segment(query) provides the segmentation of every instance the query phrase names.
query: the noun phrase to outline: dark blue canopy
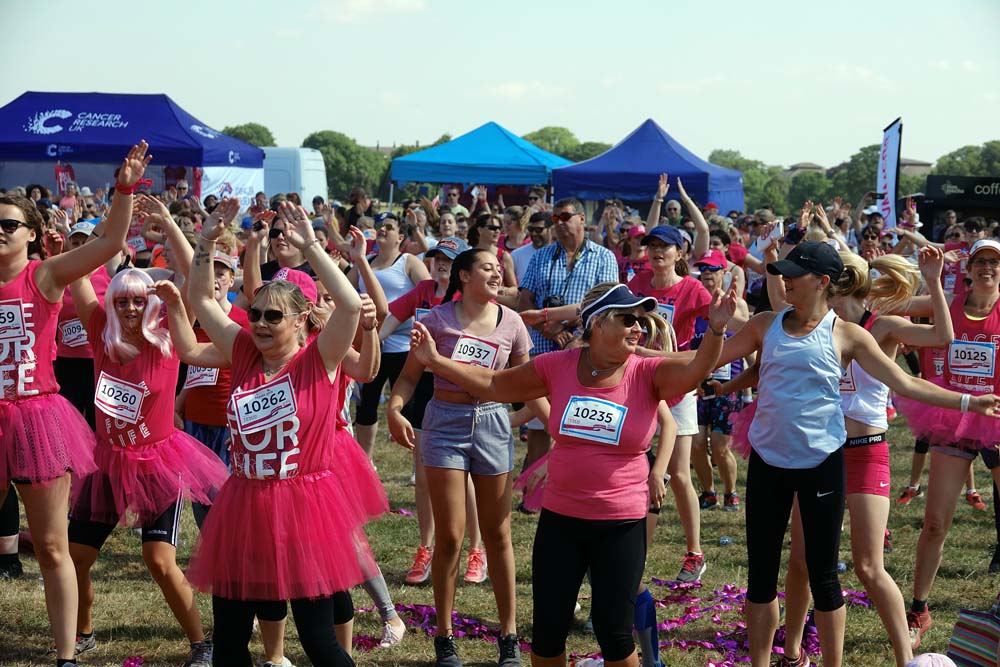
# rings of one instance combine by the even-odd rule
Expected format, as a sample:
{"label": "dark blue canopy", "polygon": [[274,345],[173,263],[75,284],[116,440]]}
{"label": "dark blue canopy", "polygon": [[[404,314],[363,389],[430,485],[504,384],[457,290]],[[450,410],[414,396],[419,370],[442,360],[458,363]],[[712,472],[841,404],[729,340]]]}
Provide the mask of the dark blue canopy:
{"label": "dark blue canopy", "polygon": [[553,168],[571,164],[569,160],[547,152],[510,132],[494,122],[489,122],[444,144],[394,159],[391,166],[392,180],[399,183],[409,182],[446,183],[475,183],[505,185],[525,185],[548,184]]}
{"label": "dark blue canopy", "polygon": [[229,166],[259,169],[263,164],[263,151],[208,127],[182,109],[166,95],[27,92],[0,109],[0,161],[21,161],[40,162],[61,160],[79,163],[119,163],[132,145],[144,138],[150,144],[155,164],[193,166]]}
{"label": "dark blue canopy", "polygon": [[711,164],[691,153],[652,120],[648,119],[629,135],[611,149],[591,159],[553,171],[553,186],[557,198],[574,197],[593,200],[611,198],[635,201],[650,199],[655,192],[659,174],[668,173],[671,189],[669,198],[676,194],[676,178],[680,177],[688,194],[703,206],[710,201],[716,203],[723,214],[730,210],[743,210],[744,202],[742,173]]}

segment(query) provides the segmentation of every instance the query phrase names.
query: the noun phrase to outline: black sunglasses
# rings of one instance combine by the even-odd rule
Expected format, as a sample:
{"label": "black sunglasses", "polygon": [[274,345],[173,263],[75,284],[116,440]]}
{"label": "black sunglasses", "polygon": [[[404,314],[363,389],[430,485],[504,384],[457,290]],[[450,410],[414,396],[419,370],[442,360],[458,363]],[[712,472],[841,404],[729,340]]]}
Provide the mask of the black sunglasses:
{"label": "black sunglasses", "polygon": [[878,240],[880,237],[877,235],[864,235],[861,237],[865,240]]}
{"label": "black sunglasses", "polygon": [[631,328],[638,322],[642,327],[646,328],[646,318],[641,316],[637,316],[631,313],[621,313],[614,316],[619,319],[625,328]]}
{"label": "black sunglasses", "polygon": [[955,233],[946,235],[946,238],[949,239],[960,238],[962,237],[961,233]]}
{"label": "black sunglasses", "polygon": [[282,311],[274,309],[261,310],[251,307],[249,310],[249,321],[253,323],[257,322],[263,317],[265,321],[270,324],[279,324],[287,315]]}
{"label": "black sunglasses", "polygon": [[715,273],[716,272],[722,270],[723,267],[700,265],[699,264],[699,268],[701,272]]}
{"label": "black sunglasses", "polygon": [[480,225],[480,228],[489,230],[490,231],[495,232],[499,231],[503,228],[502,227],[498,225]]}
{"label": "black sunglasses", "polygon": [[540,234],[544,232],[546,228],[543,226],[529,226],[526,228],[528,233]]}
{"label": "black sunglasses", "polygon": [[0,222],[0,229],[6,234],[13,234],[20,226],[29,226],[25,222],[14,219],[2,219]]}
{"label": "black sunglasses", "polygon": [[536,196],[530,196],[526,199],[528,199],[528,201],[536,201],[540,198]]}
{"label": "black sunglasses", "polygon": [[272,227],[269,231],[268,235],[270,239],[276,239],[279,237],[284,235],[284,229],[276,227]]}

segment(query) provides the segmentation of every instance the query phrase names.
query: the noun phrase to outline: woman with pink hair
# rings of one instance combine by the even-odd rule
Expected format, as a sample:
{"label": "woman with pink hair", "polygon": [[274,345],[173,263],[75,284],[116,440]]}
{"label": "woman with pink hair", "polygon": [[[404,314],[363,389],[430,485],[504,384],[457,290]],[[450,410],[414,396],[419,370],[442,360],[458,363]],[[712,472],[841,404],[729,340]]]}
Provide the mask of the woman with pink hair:
{"label": "woman with pink hair", "polygon": [[70,551],[76,570],[81,603],[77,623],[77,653],[96,648],[91,611],[95,597],[89,571],[117,523],[127,522],[142,529],[142,557],[191,644],[190,667],[211,667],[212,645],[206,641],[192,590],[176,561],[176,546],[183,498],[209,504],[228,476],[225,466],[211,450],[173,425],[175,390],[180,362],[162,318],[163,305],[172,310],[183,310],[179,290],[169,281],[154,282],[144,271],[129,268],[113,276],[101,305],[89,280],[78,280],[71,287],[75,306],[94,348],[95,393],[97,446],[94,455],[99,469],[85,478],[74,493],[69,526]]}

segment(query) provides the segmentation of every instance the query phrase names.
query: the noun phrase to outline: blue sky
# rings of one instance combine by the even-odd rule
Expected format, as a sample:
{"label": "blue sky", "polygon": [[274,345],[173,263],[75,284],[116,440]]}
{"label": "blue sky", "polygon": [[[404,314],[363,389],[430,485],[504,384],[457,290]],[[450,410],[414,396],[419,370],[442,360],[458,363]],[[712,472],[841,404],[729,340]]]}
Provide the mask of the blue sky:
{"label": "blue sky", "polygon": [[904,120],[903,155],[930,161],[959,146],[1000,138],[1000,4],[999,0],[903,1],[821,3],[713,0],[583,2],[510,0],[490,3],[453,0],[312,0],[140,3],[46,0],[4,4],[5,35],[0,44],[0,105],[28,90],[166,93],[204,123],[217,128],[254,120],[270,127],[280,145],[297,145],[312,131],[332,128],[367,144],[429,143],[445,132],[458,135],[492,119],[521,135],[547,125],[565,125],[582,140],[617,142],[649,116],[696,153],[706,156],[713,148],[731,148],[774,165],[810,161],[829,166],[848,158],[858,147],[879,141],[881,128],[901,114]]}

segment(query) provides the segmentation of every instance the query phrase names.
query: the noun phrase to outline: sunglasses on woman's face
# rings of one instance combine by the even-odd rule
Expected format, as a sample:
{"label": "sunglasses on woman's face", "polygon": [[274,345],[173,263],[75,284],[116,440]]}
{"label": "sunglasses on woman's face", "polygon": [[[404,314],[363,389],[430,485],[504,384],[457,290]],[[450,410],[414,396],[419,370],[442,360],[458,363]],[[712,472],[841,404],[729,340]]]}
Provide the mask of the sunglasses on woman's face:
{"label": "sunglasses on woman's face", "polygon": [[13,234],[20,226],[28,226],[25,222],[14,219],[2,219],[0,222],[0,229],[6,234]]}
{"label": "sunglasses on woman's face", "polygon": [[644,329],[646,326],[646,318],[641,316],[637,316],[631,313],[623,313],[614,315],[622,324],[626,328],[632,328],[638,322]]}
{"label": "sunglasses on woman's face", "polygon": [[878,240],[880,236],[876,235],[867,235],[867,234],[862,236],[862,239],[867,240]]}
{"label": "sunglasses on woman's face", "polygon": [[962,237],[961,233],[955,233],[946,235],[946,239],[959,239]]}
{"label": "sunglasses on woman's face", "polygon": [[147,298],[139,297],[131,298],[123,297],[114,299],[114,304],[117,309],[122,310],[126,310],[131,305],[135,307],[138,310],[145,308],[147,304]]}
{"label": "sunglasses on woman's face", "polygon": [[501,226],[497,225],[481,225],[480,228],[482,229],[486,229],[493,232],[497,232],[501,230]]}
{"label": "sunglasses on woman's face", "polygon": [[283,229],[278,227],[272,227],[269,231],[269,239],[276,239],[284,235],[285,233]]}
{"label": "sunglasses on woman's face", "polygon": [[283,311],[275,309],[270,309],[262,310],[254,308],[250,308],[249,313],[249,321],[252,323],[256,323],[263,317],[266,323],[271,324],[278,324],[287,316]]}

